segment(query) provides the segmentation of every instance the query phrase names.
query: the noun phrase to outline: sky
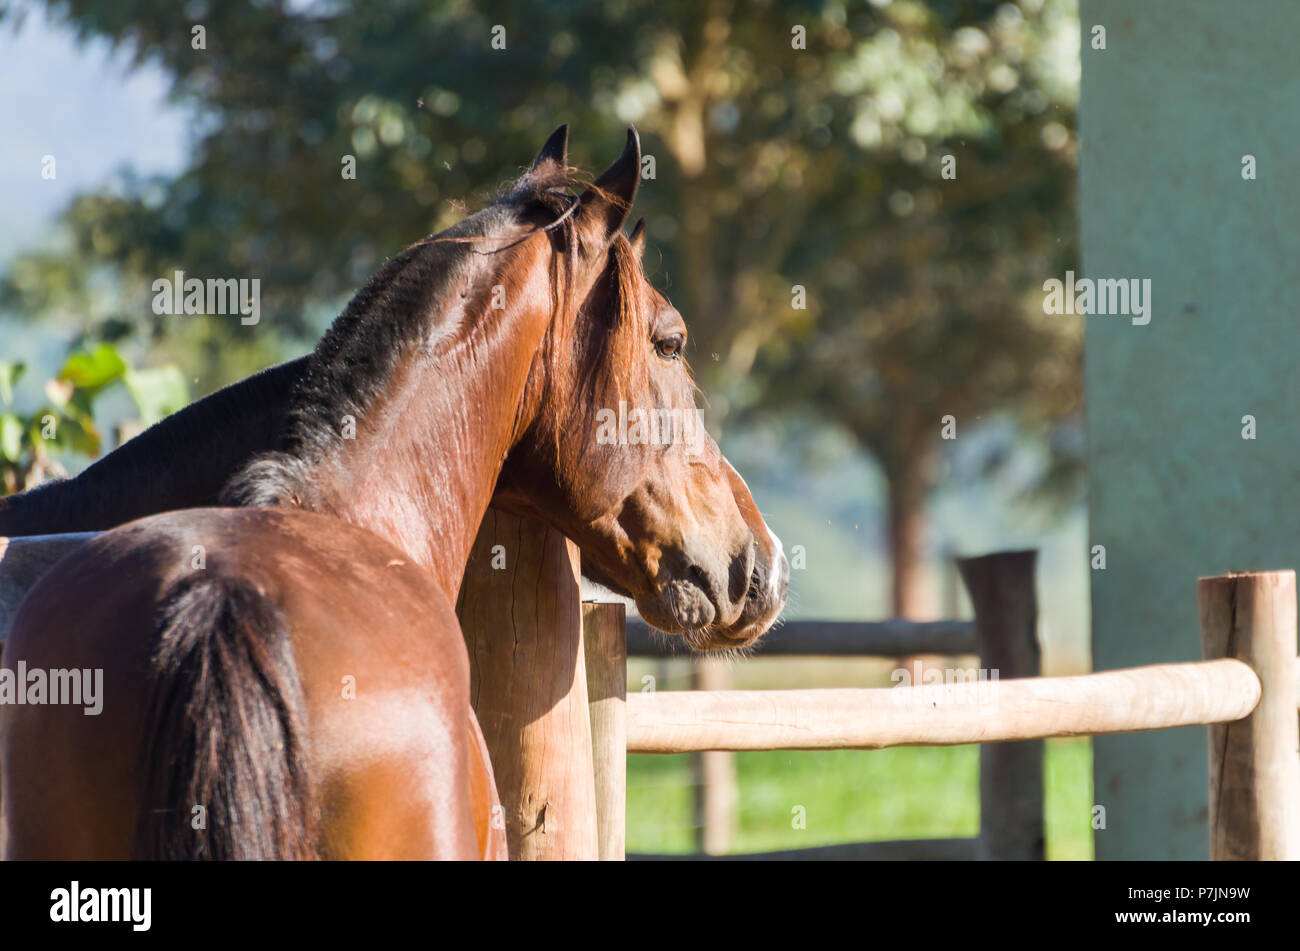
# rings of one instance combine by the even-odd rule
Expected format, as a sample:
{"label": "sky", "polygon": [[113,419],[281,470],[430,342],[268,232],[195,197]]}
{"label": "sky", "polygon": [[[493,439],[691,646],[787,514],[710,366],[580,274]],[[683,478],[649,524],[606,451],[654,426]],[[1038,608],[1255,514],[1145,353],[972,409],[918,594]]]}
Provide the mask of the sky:
{"label": "sky", "polygon": [[[46,238],[59,211],[80,191],[94,190],[113,180],[115,172],[128,165],[141,174],[174,172],[182,168],[188,151],[189,114],[167,102],[168,78],[157,68],[128,69],[125,53],[99,40],[80,45],[71,30],[50,21],[42,6],[18,3],[23,22],[16,30],[17,16],[0,22],[0,165],[0,266],[18,251]],[[56,178],[50,182],[40,177],[44,155],[55,156]]]}

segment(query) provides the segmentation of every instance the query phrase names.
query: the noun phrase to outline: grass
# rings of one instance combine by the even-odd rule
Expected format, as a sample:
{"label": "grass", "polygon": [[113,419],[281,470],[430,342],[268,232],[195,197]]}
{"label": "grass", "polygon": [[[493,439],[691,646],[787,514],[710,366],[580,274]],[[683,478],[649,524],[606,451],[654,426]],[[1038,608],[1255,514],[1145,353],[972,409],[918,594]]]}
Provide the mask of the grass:
{"label": "grass", "polygon": [[[738,824],[730,851],[748,852],[889,839],[975,836],[978,832],[978,746],[888,749],[879,751],[772,752],[735,754]],[[695,851],[690,756],[629,756],[628,781],[627,848],[629,852],[684,853]],[[1047,858],[1092,860],[1091,805],[1091,744],[1087,738],[1047,741],[1044,769]],[[794,819],[802,806],[803,828],[797,828]]]}

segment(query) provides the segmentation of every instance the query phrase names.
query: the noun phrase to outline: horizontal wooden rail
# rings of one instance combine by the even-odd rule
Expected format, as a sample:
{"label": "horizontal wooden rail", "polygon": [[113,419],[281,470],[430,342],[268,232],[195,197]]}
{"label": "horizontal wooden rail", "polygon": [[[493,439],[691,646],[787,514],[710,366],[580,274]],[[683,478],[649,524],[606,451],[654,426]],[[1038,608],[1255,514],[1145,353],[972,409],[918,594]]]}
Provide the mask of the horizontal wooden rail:
{"label": "horizontal wooden rail", "polygon": [[913,687],[755,691],[690,691],[629,694],[627,702],[628,753],[678,753],[713,750],[875,749],[898,746],[952,745],[1065,736],[1094,735],[1236,721],[1250,714],[1260,699],[1260,680],[1250,667],[1235,659],[1159,665],[1076,676]]}
{"label": "horizontal wooden rail", "polygon": [[628,860],[647,861],[678,860],[733,861],[960,861],[973,860],[978,857],[978,838],[960,838],[900,840],[852,843],[757,853],[734,853],[722,855],[699,853],[681,855],[638,853],[628,854]]}
{"label": "horizontal wooden rail", "polygon": [[[790,621],[767,633],[754,645],[753,654],[757,656],[873,656],[894,657],[915,654],[965,655],[978,653],[974,621],[961,620],[921,622],[889,620],[880,622],[833,621]],[[628,619],[627,624],[628,656],[633,657],[669,657],[688,654],[680,639],[655,632],[639,619]]]}

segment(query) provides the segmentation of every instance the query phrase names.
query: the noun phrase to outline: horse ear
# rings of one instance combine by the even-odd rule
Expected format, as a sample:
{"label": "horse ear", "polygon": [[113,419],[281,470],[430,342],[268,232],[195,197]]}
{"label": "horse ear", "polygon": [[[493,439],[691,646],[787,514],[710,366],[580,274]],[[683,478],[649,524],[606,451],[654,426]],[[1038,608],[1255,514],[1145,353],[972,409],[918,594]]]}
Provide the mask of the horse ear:
{"label": "horse ear", "polygon": [[642,258],[644,253],[646,242],[646,222],[645,218],[640,218],[636,223],[629,239],[632,251],[638,260]]}
{"label": "horse ear", "polygon": [[536,172],[543,164],[554,163],[564,169],[567,165],[567,154],[568,124],[563,124],[553,132],[542,147],[529,171]]}
{"label": "horse ear", "polygon": [[621,155],[580,197],[579,211],[592,244],[603,250],[622,227],[629,213],[639,185],[641,155],[638,135],[634,127],[629,127],[625,147]]}

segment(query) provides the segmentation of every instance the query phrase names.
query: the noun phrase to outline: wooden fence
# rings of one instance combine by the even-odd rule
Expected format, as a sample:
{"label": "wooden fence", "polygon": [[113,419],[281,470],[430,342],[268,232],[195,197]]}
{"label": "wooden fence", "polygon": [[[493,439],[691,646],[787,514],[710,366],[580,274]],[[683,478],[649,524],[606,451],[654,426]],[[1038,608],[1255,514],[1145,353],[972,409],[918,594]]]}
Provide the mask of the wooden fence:
{"label": "wooden fence", "polygon": [[[981,743],[981,832],[980,839],[857,845],[779,853],[783,857],[1034,858],[1042,856],[1042,738],[1209,725],[1210,858],[1300,858],[1300,741],[1295,572],[1232,573],[1198,581],[1203,661],[1055,678],[1038,677],[1032,552],[1007,553],[966,560],[960,565],[976,614],[973,624],[858,626],[852,640],[882,654],[978,652],[983,667],[1000,672],[998,681],[864,689],[626,693],[628,646],[640,651],[642,632],[626,633],[623,605],[580,602],[577,549],[560,535],[538,524],[491,512],[479,536],[458,606],[470,653],[475,703],[496,771],[512,858],[624,859],[626,755],[713,750],[878,749],[891,746]],[[80,538],[0,539],[0,638],[24,588]],[[789,626],[772,634],[761,654],[844,651],[851,632],[839,625]],[[511,571],[493,571],[485,564],[494,544],[505,544],[516,560]]]}
{"label": "wooden fence", "polygon": [[[982,671],[996,671],[996,677],[1037,677],[1040,672],[1035,583],[1036,552],[1026,551],[955,560],[977,616],[974,620],[848,622],[844,621],[796,621],[787,623],[766,635],[753,652],[757,657],[844,656],[896,658],[918,655],[979,656]],[[980,832],[978,838],[897,840],[859,843],[759,854],[751,858],[966,859],[1042,859],[1045,855],[1043,828],[1043,743],[1037,739],[980,747]],[[730,838],[715,825],[730,825],[731,764],[727,754],[701,750],[697,810],[702,851],[690,858],[716,858],[717,846]],[[650,630],[637,619],[628,625],[628,657],[668,657],[681,655],[675,641]],[[705,667],[717,681],[720,667]],[[640,853],[636,859],[653,859],[661,856]],[[730,691],[725,699],[739,699],[741,695]],[[961,704],[961,694],[947,699]],[[774,698],[760,694],[760,704]]]}
{"label": "wooden fence", "polygon": [[[1066,677],[1024,677],[1007,672],[1037,665],[1036,646],[1032,650],[1032,553],[1015,552],[963,561],[961,568],[975,608],[974,640],[955,623],[935,626],[947,652],[979,651],[984,665],[1001,671],[997,681],[855,690],[692,691],[629,695],[622,743],[605,738],[602,746],[636,754],[717,750],[875,750],[885,747],[980,743],[980,839],[852,844],[742,857],[808,859],[1039,857],[1043,851],[1041,747],[1023,746],[1027,740],[1209,725],[1210,858],[1215,859],[1300,859],[1300,731],[1297,727],[1300,669],[1297,653],[1295,572],[1243,572],[1197,581],[1204,660]],[[876,627],[813,625],[779,632],[768,652],[781,654],[846,652],[852,637],[886,655],[933,650],[933,645],[911,639],[899,621]],[[646,632],[633,630],[628,647],[635,652],[651,651]],[[620,826],[621,816],[597,817],[603,826]],[[811,642],[798,647],[801,632]],[[605,656],[600,663],[621,664]]]}
{"label": "wooden fence", "polygon": [[[975,610],[975,621],[794,621],[779,627],[760,641],[753,656],[852,656],[901,657],[918,655],[979,656],[982,671],[996,670],[996,677],[1038,677],[1041,667],[1035,594],[1036,551],[1004,552],[973,559],[957,559],[958,570]],[[1044,856],[1043,817],[1043,742],[1029,741],[980,747],[980,837],[951,839],[905,839],[889,842],[866,842],[744,856],[765,859],[836,857],[840,859],[1039,859]],[[719,790],[703,781],[696,791],[702,853],[691,857],[736,857],[709,855],[729,837],[712,825],[729,825],[731,765],[727,755],[702,750],[701,780],[721,785]],[[676,643],[633,619],[628,627],[628,656],[655,657],[674,656]],[[637,855],[635,859],[655,859],[656,855]]]}
{"label": "wooden fence", "polygon": [[[1065,677],[1000,677],[997,682],[837,690],[662,692],[627,696],[623,738],[602,737],[601,749],[643,754],[723,750],[878,749],[891,746],[981,743],[981,839],[853,845],[751,856],[762,858],[945,858],[1042,856],[1041,753],[1025,756],[1022,741],[1201,725],[1209,726],[1210,857],[1214,859],[1300,859],[1300,662],[1297,658],[1296,580],[1294,571],[1236,573],[1200,579],[1197,584],[1203,660]],[[975,639],[986,664],[995,669],[1000,651],[1016,664],[1038,660],[1017,647],[1033,615],[1031,554],[1013,553],[965,561],[961,567],[976,610]],[[899,625],[895,623],[864,636],[896,651]],[[772,653],[798,653],[787,634],[779,636]],[[842,646],[844,629],[812,636]],[[623,815],[598,816],[603,827],[620,827]],[[959,630],[944,628],[951,646],[962,642]],[[624,659],[605,655],[596,662],[618,667]],[[632,646],[645,645],[634,633]],[[601,857],[620,858],[615,849]]]}

